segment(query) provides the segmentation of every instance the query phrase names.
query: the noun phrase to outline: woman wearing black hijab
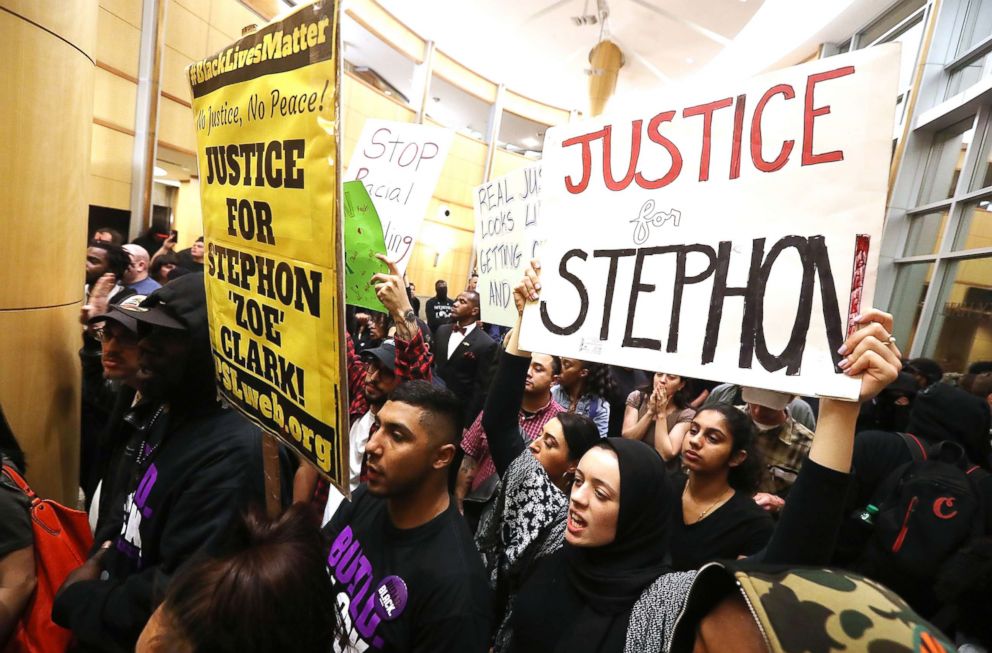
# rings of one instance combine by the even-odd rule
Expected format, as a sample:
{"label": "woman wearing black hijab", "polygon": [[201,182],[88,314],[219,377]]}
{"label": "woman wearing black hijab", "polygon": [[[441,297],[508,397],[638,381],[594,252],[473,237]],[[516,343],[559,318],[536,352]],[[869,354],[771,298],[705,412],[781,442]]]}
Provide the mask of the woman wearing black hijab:
{"label": "woman wearing black hijab", "polygon": [[[657,452],[641,442],[611,439],[594,447],[580,459],[571,493],[564,541],[547,543],[520,582],[511,619],[511,650],[518,652],[566,652],[624,653],[667,650],[696,572],[669,572],[666,565],[669,513],[674,503],[663,462]],[[759,556],[764,562],[801,565],[826,564],[832,552],[844,509],[835,498],[846,491],[858,404],[823,399],[816,437],[770,544]],[[898,350],[888,336],[893,324],[889,315],[870,310],[857,320],[866,325],[846,341],[840,367],[849,375],[863,378],[861,400],[869,399],[894,379],[900,366]],[[534,302],[540,286],[535,265],[515,292]]]}

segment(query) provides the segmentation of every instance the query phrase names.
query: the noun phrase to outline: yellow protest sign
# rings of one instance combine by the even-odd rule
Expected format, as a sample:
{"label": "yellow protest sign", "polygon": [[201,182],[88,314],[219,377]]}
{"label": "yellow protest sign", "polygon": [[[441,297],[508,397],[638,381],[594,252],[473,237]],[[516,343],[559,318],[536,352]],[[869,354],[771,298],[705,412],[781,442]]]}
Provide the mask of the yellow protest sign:
{"label": "yellow protest sign", "polygon": [[339,266],[342,248],[338,195],[339,39],[337,2],[326,1],[304,7],[187,69],[193,97],[206,251],[206,278],[211,341],[220,391],[230,403],[258,425],[290,444],[338,485],[347,488],[347,437],[343,363],[343,283]]}

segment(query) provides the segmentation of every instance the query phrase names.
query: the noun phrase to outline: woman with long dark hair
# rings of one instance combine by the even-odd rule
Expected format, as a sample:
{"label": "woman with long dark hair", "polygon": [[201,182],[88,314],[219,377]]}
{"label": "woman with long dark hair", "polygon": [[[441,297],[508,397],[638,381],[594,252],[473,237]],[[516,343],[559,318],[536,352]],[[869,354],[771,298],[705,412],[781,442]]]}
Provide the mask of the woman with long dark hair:
{"label": "woman with long dark hair", "polygon": [[675,461],[668,466],[671,471],[677,470],[677,460],[682,448],[683,440],[695,411],[689,405],[691,398],[691,380],[676,374],[656,372],[650,385],[634,390],[627,399],[621,436],[627,439],[640,440],[655,448],[666,462]]}
{"label": "woman with long dark hair", "polygon": [[[24,493],[13,481],[4,474],[0,476],[0,650],[4,650],[18,626],[22,614],[26,608],[36,585],[36,577],[33,533],[29,514],[30,502]],[[16,473],[23,475],[26,470],[25,456],[10,427],[0,406],[0,456],[3,466],[12,466]]]}
{"label": "woman with long dark hair", "polygon": [[[671,508],[676,504],[661,455],[641,441],[609,438],[590,449],[578,463],[570,496],[564,537],[546,537],[535,559],[520,575],[508,633],[511,651],[619,653],[623,651],[661,651],[669,649],[672,632],[684,607],[695,572],[673,572],[667,563]],[[825,564],[830,558],[835,534],[843,517],[842,502],[836,500],[847,488],[858,405],[852,402],[823,399],[817,435],[771,540],[759,558],[768,563],[799,565]],[[871,310],[858,319],[864,326],[845,343],[850,354],[843,373],[861,378],[861,400],[872,397],[897,376],[900,354],[890,338],[891,316]],[[539,287],[537,262],[514,292],[531,301],[537,301]],[[511,340],[506,359],[526,354]]]}
{"label": "woman with long dark hair", "polygon": [[732,559],[758,553],[768,542],[774,529],[774,523],[770,515],[753,501],[752,497],[757,490],[762,468],[760,455],[754,445],[754,430],[748,416],[731,405],[717,404],[696,414],[683,441],[682,464],[687,474],[679,476],[674,485],[678,498],[671,522],[671,565],[676,571],[698,569],[706,562],[719,559]]}

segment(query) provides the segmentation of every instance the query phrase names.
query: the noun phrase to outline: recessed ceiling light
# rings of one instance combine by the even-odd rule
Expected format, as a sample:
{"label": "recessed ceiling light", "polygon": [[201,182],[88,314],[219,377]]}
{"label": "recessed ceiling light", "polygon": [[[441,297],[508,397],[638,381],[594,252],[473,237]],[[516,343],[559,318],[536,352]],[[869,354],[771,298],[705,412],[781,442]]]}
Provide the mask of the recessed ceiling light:
{"label": "recessed ceiling light", "polygon": [[695,60],[691,57],[686,57],[685,59],[685,63],[688,64],[693,64]]}
{"label": "recessed ceiling light", "polygon": [[156,177],[160,177],[165,176],[168,174],[166,170],[165,169],[158,166],[154,166],[154,176]]}

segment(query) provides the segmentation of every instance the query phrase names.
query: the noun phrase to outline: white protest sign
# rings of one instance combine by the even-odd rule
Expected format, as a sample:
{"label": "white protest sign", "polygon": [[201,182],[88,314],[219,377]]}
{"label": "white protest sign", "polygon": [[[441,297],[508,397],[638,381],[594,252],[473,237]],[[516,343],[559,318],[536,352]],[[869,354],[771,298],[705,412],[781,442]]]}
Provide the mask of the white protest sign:
{"label": "white protest sign", "polygon": [[524,349],[803,394],[856,398],[861,384],[835,370],[850,318],[872,304],[884,213],[899,60],[899,46],[893,44],[820,60],[685,97],[673,97],[634,113],[549,129],[543,153],[542,220],[551,237],[542,248],[541,300],[526,309],[521,339]]}
{"label": "white protest sign", "polygon": [[388,255],[396,262],[401,273],[405,271],[431,197],[439,178],[453,139],[453,132],[447,128],[378,120],[366,120],[343,181],[359,180],[364,183],[381,220]]}
{"label": "white protest sign", "polygon": [[537,164],[518,169],[506,175],[476,187],[474,197],[476,223],[474,241],[479,279],[478,290],[481,302],[481,317],[486,323],[508,326],[515,325],[517,315],[512,296],[513,287],[520,279],[526,267],[535,256],[541,240],[539,225],[541,166]]}

